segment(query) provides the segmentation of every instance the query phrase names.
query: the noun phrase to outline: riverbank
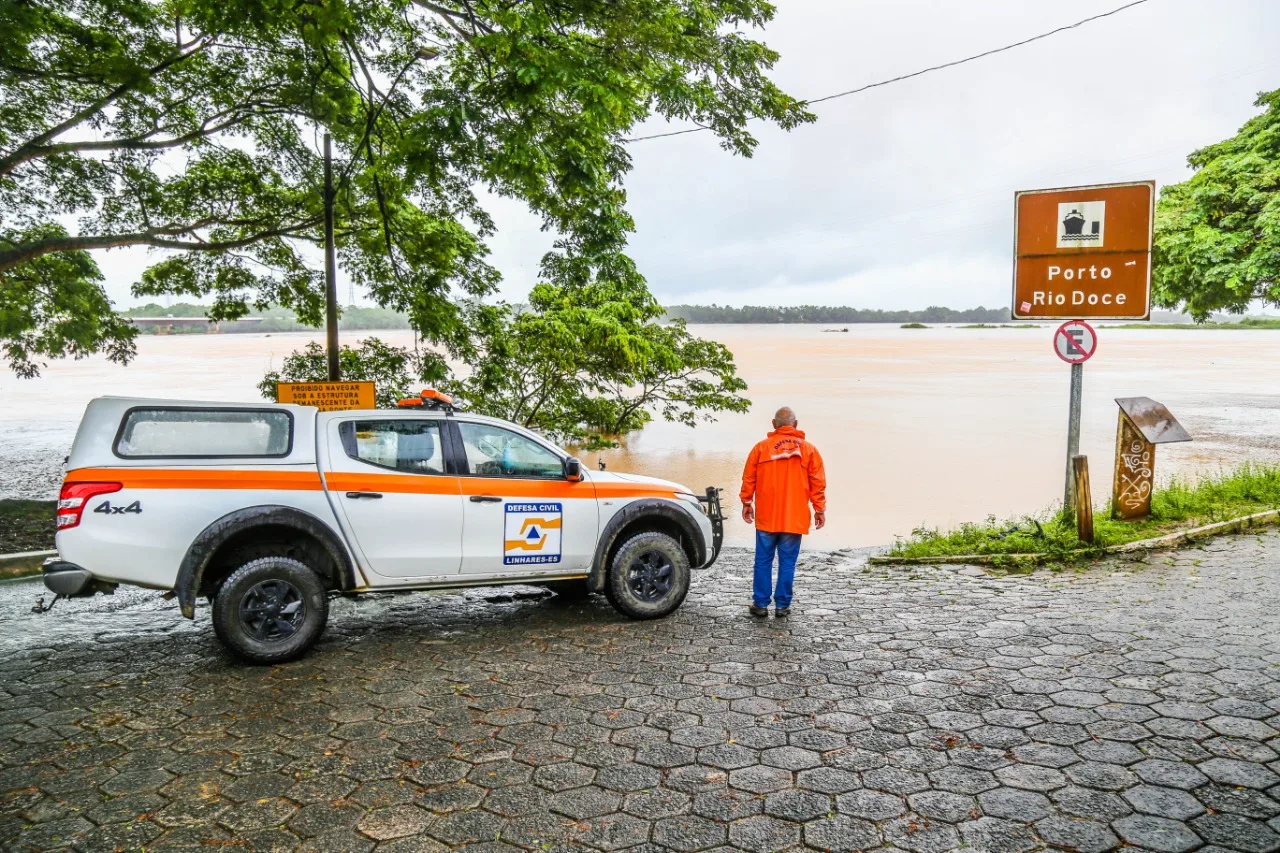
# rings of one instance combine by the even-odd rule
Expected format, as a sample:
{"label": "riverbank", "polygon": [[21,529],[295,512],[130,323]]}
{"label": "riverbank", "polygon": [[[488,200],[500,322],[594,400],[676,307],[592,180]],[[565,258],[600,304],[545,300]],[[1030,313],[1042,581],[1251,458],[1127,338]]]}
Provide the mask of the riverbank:
{"label": "riverbank", "polygon": [[999,521],[993,516],[980,523],[966,523],[950,530],[918,529],[909,537],[899,538],[884,557],[923,560],[979,556],[1035,555],[1045,559],[1066,561],[1100,554],[1109,548],[1160,537],[1240,517],[1280,509],[1280,466],[1246,464],[1230,472],[1193,481],[1176,479],[1153,493],[1150,517],[1140,521],[1114,520],[1105,506],[1094,508],[1095,542],[1089,545],[1077,537],[1074,518],[1054,511]]}
{"label": "riverbank", "polygon": [[54,549],[55,521],[55,502],[46,500],[0,499],[0,554]]}

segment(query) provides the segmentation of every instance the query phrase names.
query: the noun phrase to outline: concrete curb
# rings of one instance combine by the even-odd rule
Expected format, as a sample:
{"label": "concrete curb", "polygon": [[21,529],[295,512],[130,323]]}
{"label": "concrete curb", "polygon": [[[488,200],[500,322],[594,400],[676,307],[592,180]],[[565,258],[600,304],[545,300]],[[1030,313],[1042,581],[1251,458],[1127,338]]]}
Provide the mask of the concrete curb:
{"label": "concrete curb", "polygon": [[57,552],[53,550],[35,551],[0,555],[0,580],[25,577],[39,574],[45,558],[57,556]]}
{"label": "concrete curb", "polygon": [[[1220,522],[1213,523],[1148,539],[1131,542],[1098,550],[1082,549],[1070,552],[1066,556],[1071,558],[1088,555],[1101,556],[1137,553],[1179,546],[1217,535],[1266,526],[1280,522],[1280,510],[1270,510]],[[1016,554],[980,554],[914,558],[877,556],[870,557],[868,562],[874,565],[899,566],[922,565],[969,565],[1010,567],[1014,571],[1060,559],[1049,555],[1030,553]]]}

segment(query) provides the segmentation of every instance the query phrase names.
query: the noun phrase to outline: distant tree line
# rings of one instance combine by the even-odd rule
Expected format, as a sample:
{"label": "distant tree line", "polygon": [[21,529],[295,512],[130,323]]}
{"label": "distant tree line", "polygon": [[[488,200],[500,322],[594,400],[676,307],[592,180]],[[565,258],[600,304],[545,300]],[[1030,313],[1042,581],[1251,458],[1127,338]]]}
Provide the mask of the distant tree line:
{"label": "distant tree line", "polygon": [[[300,323],[292,309],[274,306],[268,309],[251,311],[245,316],[257,322],[225,321],[218,324],[218,331],[225,333],[246,332],[272,333],[281,332],[314,331],[316,327]],[[349,306],[341,309],[339,328],[346,331],[395,330],[411,328],[408,316],[386,308]],[[149,303],[122,312],[121,316],[128,318],[184,318],[206,317],[211,306],[187,303],[180,303],[170,306]],[[145,334],[205,334],[214,330],[213,321],[206,325],[186,325],[171,327],[146,326],[139,330]]]}
{"label": "distant tree line", "polygon": [[720,306],[673,305],[666,308],[668,317],[693,323],[794,324],[924,323],[997,323],[1010,321],[1010,313],[1007,308],[989,309],[982,307],[960,310],[937,306],[931,306],[922,310],[880,310],[860,309],[844,306],[746,306],[742,307]]}

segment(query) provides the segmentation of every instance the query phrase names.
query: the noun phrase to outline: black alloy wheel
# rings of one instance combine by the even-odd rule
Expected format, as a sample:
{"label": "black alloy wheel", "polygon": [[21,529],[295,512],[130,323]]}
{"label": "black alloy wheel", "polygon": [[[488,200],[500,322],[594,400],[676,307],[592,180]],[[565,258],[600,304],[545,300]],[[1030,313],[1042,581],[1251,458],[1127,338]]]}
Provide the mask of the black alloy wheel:
{"label": "black alloy wheel", "polygon": [[299,560],[282,556],[268,556],[248,561],[235,569],[218,587],[212,601],[212,620],[215,633],[225,646],[242,660],[259,664],[274,664],[295,659],[305,653],[323,633],[328,618],[328,603],[326,586],[321,574]]}
{"label": "black alloy wheel", "polygon": [[281,642],[293,636],[306,619],[306,605],[301,591],[287,580],[273,579],[259,582],[251,588],[240,601],[239,612],[241,622],[247,634],[259,642]]}
{"label": "black alloy wheel", "polygon": [[649,619],[665,617],[677,609],[684,600],[689,590],[691,577],[690,560],[680,542],[666,532],[646,531],[634,535],[621,544],[611,557],[603,591],[616,610],[632,619]]}
{"label": "black alloy wheel", "polygon": [[634,557],[627,570],[627,583],[633,595],[640,601],[648,603],[659,601],[668,595],[672,589],[674,569],[672,562],[665,554],[656,550],[648,550]]}

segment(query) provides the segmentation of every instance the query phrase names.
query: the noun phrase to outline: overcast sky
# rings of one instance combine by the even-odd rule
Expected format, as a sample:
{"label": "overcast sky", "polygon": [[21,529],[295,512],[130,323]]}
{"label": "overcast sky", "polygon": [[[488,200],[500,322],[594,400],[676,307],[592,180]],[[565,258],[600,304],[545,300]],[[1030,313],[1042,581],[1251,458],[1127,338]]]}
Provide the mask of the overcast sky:
{"label": "overcast sky", "polygon": [[[759,124],[759,149],[751,160],[728,155],[708,132],[631,144],[635,166],[626,183],[637,225],[631,250],[655,294],[665,303],[776,304],[839,304],[870,308],[1008,306],[1014,190],[1153,178],[1160,186],[1187,178],[1186,154],[1232,134],[1252,115],[1257,92],[1280,87],[1280,2],[1270,0],[1151,0],[1117,15],[996,56],[814,107],[819,121],[786,134]],[[762,39],[782,54],[774,78],[790,95],[820,97],[1013,42],[1121,5],[1124,0],[778,0],[779,14]],[[519,300],[534,282],[539,259],[550,243],[534,218],[512,201],[492,203],[502,232],[491,243],[507,299]],[[113,297],[123,306],[136,302],[127,293],[146,254],[133,250],[100,258]],[[653,121],[637,135],[677,128]]]}

